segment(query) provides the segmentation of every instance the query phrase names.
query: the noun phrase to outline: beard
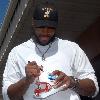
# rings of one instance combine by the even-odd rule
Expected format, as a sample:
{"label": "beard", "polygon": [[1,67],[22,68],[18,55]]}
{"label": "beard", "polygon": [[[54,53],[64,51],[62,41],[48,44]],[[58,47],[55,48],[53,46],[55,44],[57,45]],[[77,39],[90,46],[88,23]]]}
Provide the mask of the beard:
{"label": "beard", "polygon": [[40,41],[37,35],[35,33],[32,38],[34,42],[39,44],[43,46],[48,45],[48,44],[53,42],[55,40],[56,34],[53,35],[47,43],[44,43],[40,42]]}

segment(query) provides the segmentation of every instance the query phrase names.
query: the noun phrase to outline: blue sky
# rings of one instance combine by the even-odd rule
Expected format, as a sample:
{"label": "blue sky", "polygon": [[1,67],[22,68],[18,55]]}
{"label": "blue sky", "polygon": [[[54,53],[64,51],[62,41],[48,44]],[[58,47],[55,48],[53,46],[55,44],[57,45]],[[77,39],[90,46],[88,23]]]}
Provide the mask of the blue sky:
{"label": "blue sky", "polygon": [[5,16],[8,5],[8,4],[10,0],[0,0],[0,27],[2,22],[3,22],[4,16]]}

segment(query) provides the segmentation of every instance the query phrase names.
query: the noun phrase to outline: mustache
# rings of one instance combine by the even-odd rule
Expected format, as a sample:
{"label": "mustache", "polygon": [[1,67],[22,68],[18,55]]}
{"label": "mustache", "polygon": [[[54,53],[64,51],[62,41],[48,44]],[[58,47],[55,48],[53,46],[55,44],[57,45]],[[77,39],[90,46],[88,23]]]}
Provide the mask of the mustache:
{"label": "mustache", "polygon": [[53,32],[49,33],[34,33],[38,35],[36,36],[53,36],[51,35],[56,33],[51,33]]}

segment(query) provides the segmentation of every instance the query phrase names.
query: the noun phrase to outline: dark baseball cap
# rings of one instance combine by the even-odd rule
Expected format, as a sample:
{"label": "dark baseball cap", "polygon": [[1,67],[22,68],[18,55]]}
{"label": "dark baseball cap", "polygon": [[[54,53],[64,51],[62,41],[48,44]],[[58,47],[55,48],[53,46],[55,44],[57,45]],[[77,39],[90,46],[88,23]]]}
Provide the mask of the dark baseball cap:
{"label": "dark baseball cap", "polygon": [[43,3],[45,4],[38,5],[36,6],[34,11],[33,16],[35,24],[35,27],[49,27],[56,28],[58,24],[58,12],[55,6],[51,4],[47,3]]}

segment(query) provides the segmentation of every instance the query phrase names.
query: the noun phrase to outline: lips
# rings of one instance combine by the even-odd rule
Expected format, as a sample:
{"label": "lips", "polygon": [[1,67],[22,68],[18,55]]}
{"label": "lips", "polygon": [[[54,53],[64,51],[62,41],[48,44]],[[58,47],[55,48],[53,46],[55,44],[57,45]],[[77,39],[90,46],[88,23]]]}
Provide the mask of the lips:
{"label": "lips", "polygon": [[43,42],[48,42],[50,40],[50,36],[46,35],[40,35],[39,38],[40,41]]}

